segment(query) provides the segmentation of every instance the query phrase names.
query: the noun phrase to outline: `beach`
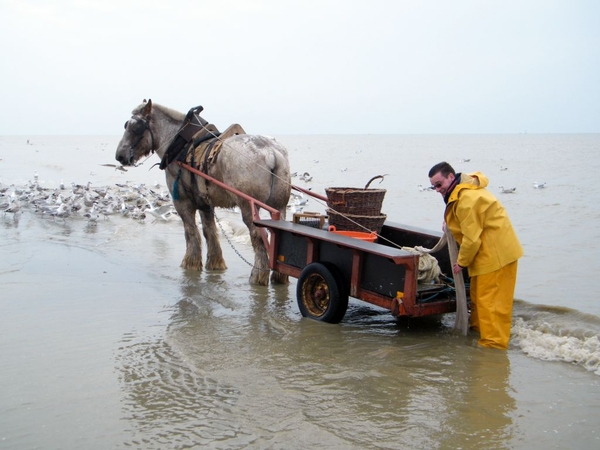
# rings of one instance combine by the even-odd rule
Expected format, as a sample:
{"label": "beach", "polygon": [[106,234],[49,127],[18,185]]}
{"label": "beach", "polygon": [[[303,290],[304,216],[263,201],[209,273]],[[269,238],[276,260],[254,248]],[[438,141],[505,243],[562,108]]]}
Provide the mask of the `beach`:
{"label": "beach", "polygon": [[[186,246],[179,217],[138,219],[117,213],[89,221],[84,210],[65,218],[47,216],[22,203],[21,211],[0,216],[0,278],[2,287],[0,325],[0,448],[229,448],[357,448],[509,448],[513,449],[596,448],[600,443],[600,338],[600,305],[594,281],[600,267],[599,237],[600,197],[582,174],[600,169],[600,135],[519,135],[311,136],[275,136],[289,149],[292,171],[311,174],[311,182],[292,181],[321,194],[329,186],[363,187],[372,176],[385,175],[375,186],[387,189],[383,210],[390,220],[434,230],[442,228],[443,202],[439,194],[418,188],[427,185],[430,166],[444,159],[461,171],[483,171],[490,179],[490,188],[503,202],[526,252],[519,265],[511,344],[507,352],[478,348],[476,335],[460,336],[453,333],[453,314],[427,321],[396,321],[388,312],[351,298],[348,313],[338,326],[303,319],[296,304],[295,280],[284,286],[259,287],[248,284],[252,251],[247,233],[236,211],[217,210],[227,271],[188,271],[179,267]],[[35,184],[47,189],[82,187],[165,190],[164,176],[154,157],[124,172],[112,166],[119,136],[0,136],[0,186],[6,193]],[[303,210],[324,212],[326,206],[310,199]],[[500,186],[516,190],[502,195]]]}

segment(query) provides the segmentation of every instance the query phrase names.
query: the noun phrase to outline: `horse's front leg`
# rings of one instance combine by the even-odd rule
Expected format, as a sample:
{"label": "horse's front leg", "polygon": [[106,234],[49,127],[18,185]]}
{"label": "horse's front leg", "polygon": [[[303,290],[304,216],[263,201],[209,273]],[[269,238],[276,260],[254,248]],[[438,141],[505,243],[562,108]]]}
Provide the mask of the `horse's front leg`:
{"label": "horse's front leg", "polygon": [[213,270],[224,270],[228,268],[223,257],[216,225],[214,210],[211,206],[210,208],[202,209],[201,208],[200,213],[202,225],[202,229],[207,245],[207,254],[206,269]]}
{"label": "horse's front leg", "polygon": [[186,245],[186,252],[181,263],[181,268],[196,270],[202,270],[203,265],[202,260],[202,247],[201,238],[196,221],[196,208],[190,200],[178,200],[173,202],[175,209],[183,222]]}

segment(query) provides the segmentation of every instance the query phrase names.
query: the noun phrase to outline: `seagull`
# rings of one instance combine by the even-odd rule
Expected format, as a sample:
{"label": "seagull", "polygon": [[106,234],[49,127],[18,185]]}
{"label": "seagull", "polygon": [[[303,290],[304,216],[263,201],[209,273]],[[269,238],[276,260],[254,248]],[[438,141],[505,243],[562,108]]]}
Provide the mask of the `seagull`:
{"label": "seagull", "polygon": [[166,221],[170,220],[173,216],[173,206],[169,204],[158,207],[154,207],[149,201],[144,212],[146,212],[153,216],[155,219],[153,223],[159,220]]}
{"label": "seagull", "polygon": [[500,171],[504,171],[508,170],[508,168],[504,166],[500,166]]}
{"label": "seagull", "polygon": [[66,203],[61,203],[58,208],[54,211],[50,213],[53,218],[57,218],[56,217],[64,219],[70,216],[70,212],[67,207]]}
{"label": "seagull", "polygon": [[89,212],[84,215],[84,216],[88,218],[88,225],[92,226],[96,226],[99,215],[96,210],[97,206],[97,202],[96,204],[95,202]]}
{"label": "seagull", "polygon": [[124,202],[126,201],[122,200],[121,207],[120,211],[123,216],[127,216],[132,211],[134,207],[133,206],[129,206]]}
{"label": "seagull", "polygon": [[421,192],[426,191],[432,191],[434,190],[433,186],[422,187],[424,186],[420,184],[419,183],[418,187]]}
{"label": "seagull", "polygon": [[538,183],[537,181],[533,183],[533,188],[540,189],[547,187],[546,186],[546,182],[540,183]]}
{"label": "seagull", "polygon": [[118,204],[116,203],[110,203],[106,204],[100,208],[100,212],[107,220],[108,216],[112,215],[116,213],[117,208],[120,208]]}
{"label": "seagull", "polygon": [[131,218],[138,220],[142,222],[145,220],[146,216],[145,212],[140,208],[134,207],[130,214]]}
{"label": "seagull", "polygon": [[9,197],[9,206],[3,211],[6,213],[10,213],[17,214],[21,209],[21,205],[19,201],[18,200],[14,200],[13,201],[11,197]]}
{"label": "seagull", "polygon": [[307,172],[304,172],[299,178],[304,181],[307,182],[311,181],[312,180],[312,176]]}
{"label": "seagull", "polygon": [[502,193],[506,194],[510,193],[514,193],[516,191],[516,187],[508,188],[503,187],[505,186],[499,186],[499,190],[500,189]]}
{"label": "seagull", "polygon": [[304,198],[304,194],[301,192],[297,193],[295,192],[291,192],[290,194],[293,200],[299,200]]}

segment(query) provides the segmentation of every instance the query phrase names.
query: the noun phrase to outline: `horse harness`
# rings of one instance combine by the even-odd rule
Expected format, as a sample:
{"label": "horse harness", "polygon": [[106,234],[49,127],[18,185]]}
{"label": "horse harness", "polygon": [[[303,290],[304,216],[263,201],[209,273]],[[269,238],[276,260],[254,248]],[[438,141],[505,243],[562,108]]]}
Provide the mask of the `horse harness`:
{"label": "horse harness", "polygon": [[131,118],[135,121],[133,123],[129,120],[125,122],[124,128],[127,129],[129,125],[131,133],[137,136],[137,140],[131,145],[131,151],[133,151],[140,143],[144,136],[146,130],[150,132],[151,142],[151,152],[154,153],[155,149],[155,143],[154,136],[149,124],[149,120],[145,119],[140,116],[134,116]]}
{"label": "horse harness", "polygon": [[[237,124],[233,124],[222,133],[216,127],[198,115],[203,110],[202,105],[191,109],[187,114],[183,124],[169,145],[158,167],[163,170],[173,162],[180,161],[207,174],[210,165],[216,163],[224,139],[235,135],[246,134],[243,128]],[[176,201],[179,197],[178,185],[182,169],[180,167],[173,186],[172,198]],[[191,183],[195,194],[195,198],[205,197],[208,204],[208,195],[199,193],[197,183]],[[207,188],[209,182],[205,180]]]}

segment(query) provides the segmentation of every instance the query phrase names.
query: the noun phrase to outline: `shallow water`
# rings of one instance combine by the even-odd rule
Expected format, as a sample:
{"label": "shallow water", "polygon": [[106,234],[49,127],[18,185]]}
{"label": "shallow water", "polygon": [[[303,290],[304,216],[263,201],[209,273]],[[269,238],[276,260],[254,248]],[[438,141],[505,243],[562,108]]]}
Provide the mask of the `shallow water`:
{"label": "shallow water", "polygon": [[[292,170],[311,172],[313,191],[336,185],[361,186],[374,175],[391,172],[381,185],[389,190],[383,207],[390,219],[435,229],[441,221],[442,203],[438,195],[417,190],[433,162],[471,157],[468,170],[483,170],[495,185],[517,185],[517,194],[502,197],[528,255],[521,261],[511,348],[506,352],[479,349],[474,334],[463,338],[452,333],[453,315],[437,320],[398,322],[387,312],[353,300],[341,325],[326,325],[301,318],[295,300],[295,285],[260,287],[248,285],[249,267],[236,254],[252,259],[247,238],[236,214],[227,210],[217,213],[229,240],[222,243],[229,270],[196,273],[178,268],[185,247],[179,222],[140,222],[115,215],[90,227],[82,216],[53,221],[26,209],[15,220],[11,215],[0,218],[0,280],[2,284],[0,327],[0,448],[471,448],[596,448],[599,443],[599,356],[600,316],[592,283],[599,257],[594,248],[598,210],[596,194],[579,186],[575,164],[597,167],[598,136],[418,137],[285,137],[278,138],[290,149]],[[111,163],[118,137],[36,137],[27,146],[24,138],[0,139],[0,184],[25,184],[37,171],[41,184],[54,185],[60,181],[104,185],[131,180],[150,184],[163,179],[159,169],[148,170],[154,159],[124,174],[99,164]],[[532,181],[548,181],[547,190],[533,190]],[[311,201],[306,209],[317,210],[323,206]],[[564,166],[556,177],[555,165]],[[533,222],[553,225],[535,227]]]}

